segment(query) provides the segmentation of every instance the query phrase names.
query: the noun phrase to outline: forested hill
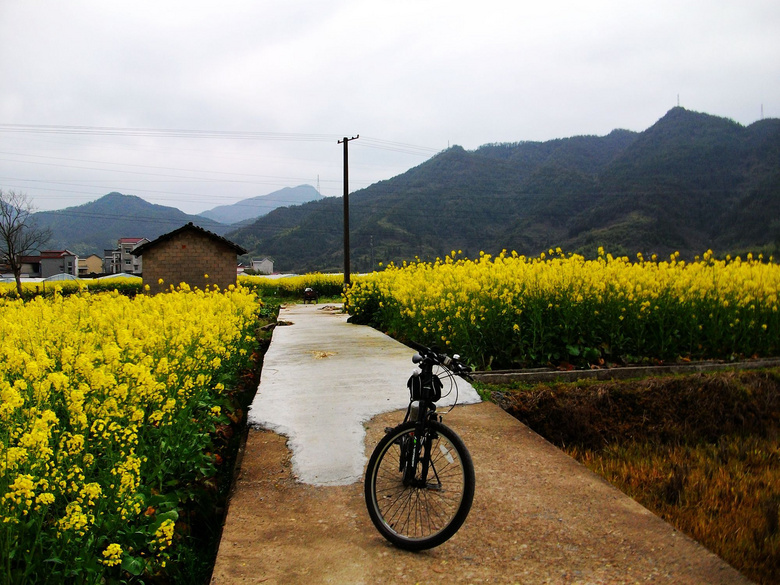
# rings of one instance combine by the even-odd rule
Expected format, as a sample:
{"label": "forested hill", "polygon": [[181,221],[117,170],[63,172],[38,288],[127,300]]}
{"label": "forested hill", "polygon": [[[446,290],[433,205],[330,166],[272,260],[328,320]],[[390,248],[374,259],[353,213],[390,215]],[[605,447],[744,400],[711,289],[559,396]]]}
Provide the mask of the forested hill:
{"label": "forested hill", "polygon": [[[541,142],[484,145],[473,152],[454,146],[401,175],[350,194],[352,271],[367,271],[380,262],[441,257],[456,249],[473,258],[482,250],[493,254],[503,249],[534,255],[553,247],[594,255],[599,245],[616,254],[667,254],[676,250],[689,257],[711,248],[716,252],[763,248],[770,251],[780,245],[780,119],[765,119],[746,127],[729,120],[674,107],[648,130],[638,133],[618,129],[603,137],[585,136]],[[275,211],[227,236],[256,254],[272,256],[281,271],[340,270],[343,266],[342,199],[331,198]]]}
{"label": "forested hill", "polygon": [[100,254],[106,249],[116,248],[120,237],[145,237],[152,240],[189,222],[193,222],[207,230],[223,235],[230,227],[207,218],[186,214],[179,209],[150,203],[136,196],[112,192],[94,201],[85,204],[56,211],[44,211],[33,214],[39,225],[52,229],[52,238],[47,245],[49,249],[67,249],[79,255]]}

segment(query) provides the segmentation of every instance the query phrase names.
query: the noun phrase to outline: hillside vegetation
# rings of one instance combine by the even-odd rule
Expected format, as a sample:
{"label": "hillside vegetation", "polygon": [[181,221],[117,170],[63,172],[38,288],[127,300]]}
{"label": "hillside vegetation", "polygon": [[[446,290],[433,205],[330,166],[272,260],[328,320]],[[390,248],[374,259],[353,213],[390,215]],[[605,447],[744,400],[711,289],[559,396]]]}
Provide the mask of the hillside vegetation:
{"label": "hillside vegetation", "polygon": [[[780,243],[780,120],[766,119],[746,127],[726,119],[675,108],[641,134],[618,129],[604,137],[584,136],[549,141],[486,145],[470,152],[456,145],[403,174],[351,194],[350,200],[351,255],[353,271],[367,271],[384,262],[414,259],[431,260],[458,249],[471,258],[483,251],[495,254],[504,249],[533,256],[552,247],[593,256],[599,245],[616,254],[641,252],[666,256],[674,250],[689,258],[710,248],[721,253],[745,250],[773,253]],[[227,236],[254,253],[273,256],[280,271],[322,271],[343,269],[343,211],[341,198],[331,198],[275,211],[238,230]]]}
{"label": "hillside vegetation", "polygon": [[52,229],[52,237],[46,249],[67,249],[81,256],[93,253],[102,254],[104,250],[116,248],[120,237],[144,237],[151,240],[191,222],[222,236],[230,228],[213,220],[187,214],[175,208],[149,203],[139,197],[112,192],[95,201],[82,205],[61,210],[39,212],[33,214],[39,225]]}
{"label": "hillside vegetation", "polygon": [[311,185],[301,185],[294,188],[284,188],[265,195],[239,201],[229,205],[221,205],[197,215],[187,214],[174,207],[152,204],[137,196],[113,192],[89,203],[56,211],[37,212],[35,217],[39,224],[52,229],[52,238],[46,246],[50,249],[67,249],[81,256],[115,248],[120,237],[143,237],[153,240],[190,222],[220,235],[247,223],[280,207],[323,198]]}

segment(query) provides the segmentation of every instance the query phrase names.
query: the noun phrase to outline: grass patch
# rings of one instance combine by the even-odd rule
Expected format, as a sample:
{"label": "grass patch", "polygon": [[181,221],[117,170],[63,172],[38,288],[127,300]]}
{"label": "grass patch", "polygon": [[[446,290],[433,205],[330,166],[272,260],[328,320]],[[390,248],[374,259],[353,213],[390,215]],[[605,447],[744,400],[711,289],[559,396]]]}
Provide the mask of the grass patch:
{"label": "grass patch", "polygon": [[482,386],[490,396],[510,413],[678,529],[704,545],[758,583],[780,583],[780,368],[761,371],[705,373],[628,381],[561,383],[506,387]]}

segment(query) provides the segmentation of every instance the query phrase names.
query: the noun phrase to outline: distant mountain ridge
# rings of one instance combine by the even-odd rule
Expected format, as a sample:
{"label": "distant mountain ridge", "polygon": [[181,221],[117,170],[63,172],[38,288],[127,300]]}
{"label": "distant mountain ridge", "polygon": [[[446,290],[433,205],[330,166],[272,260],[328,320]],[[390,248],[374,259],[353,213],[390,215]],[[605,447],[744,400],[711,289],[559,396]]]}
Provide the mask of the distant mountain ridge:
{"label": "distant mountain ridge", "polygon": [[[381,262],[441,258],[456,249],[473,258],[481,251],[495,253],[505,249],[532,256],[555,247],[592,256],[600,245],[615,254],[657,253],[664,256],[676,250],[689,257],[711,248],[717,253],[744,250],[780,251],[780,119],[764,119],[746,127],[730,120],[675,107],[644,132],[616,130],[605,136],[582,136],[539,142],[487,144],[471,152],[456,145],[398,176],[350,194],[350,230],[352,271],[372,270]],[[186,214],[176,208],[154,205],[134,196],[111,193],[86,205],[34,214],[41,224],[52,228],[54,235],[48,248],[68,248],[81,256],[115,247],[118,237],[155,238],[190,222],[235,241],[256,256],[273,256],[277,270],[297,272],[343,270],[343,199],[326,198],[276,209],[242,226],[230,226],[206,217]],[[215,214],[240,210],[244,202],[211,210]],[[286,195],[272,198],[290,205]],[[251,198],[246,210],[261,199]]]}
{"label": "distant mountain ridge", "polygon": [[219,206],[199,215],[187,214],[176,208],[149,203],[140,197],[112,192],[94,201],[82,205],[55,211],[38,212],[34,214],[40,225],[51,229],[53,236],[47,247],[51,249],[68,249],[80,255],[104,252],[102,250],[116,248],[119,237],[144,237],[151,240],[191,222],[219,235],[246,223],[279,207],[318,199],[322,197],[316,189],[308,184],[292,188],[285,188],[266,195],[240,201],[232,205]]}
{"label": "distant mountain ridge", "polygon": [[230,205],[217,206],[198,215],[202,217],[225,224],[247,223],[280,207],[300,204],[321,199],[323,197],[312,185],[301,185],[296,187],[286,187],[269,194],[246,199]]}
{"label": "distant mountain ridge", "polygon": [[[676,250],[689,257],[710,248],[723,251],[780,247],[780,119],[765,119],[745,127],[733,121],[675,107],[645,132],[616,130],[603,137],[583,136],[548,141],[485,145],[472,152],[455,146],[395,178],[380,182],[350,195],[350,227],[352,270],[371,270],[381,262],[442,257],[454,249],[470,256],[507,249],[531,255],[560,246],[566,251],[593,254],[600,245],[615,254],[656,253],[665,255]],[[339,270],[343,267],[341,199],[327,199],[272,212],[249,225],[228,233],[228,237],[257,254],[272,255],[281,271]]]}
{"label": "distant mountain ridge", "polygon": [[144,237],[151,240],[191,222],[223,236],[231,227],[194,215],[187,214],[176,208],[149,203],[140,197],[112,192],[96,200],[82,205],[55,211],[44,211],[35,213],[34,217],[42,227],[49,227],[52,231],[52,238],[47,245],[48,249],[67,249],[79,255],[95,253],[102,254],[103,250],[116,248],[119,237]]}

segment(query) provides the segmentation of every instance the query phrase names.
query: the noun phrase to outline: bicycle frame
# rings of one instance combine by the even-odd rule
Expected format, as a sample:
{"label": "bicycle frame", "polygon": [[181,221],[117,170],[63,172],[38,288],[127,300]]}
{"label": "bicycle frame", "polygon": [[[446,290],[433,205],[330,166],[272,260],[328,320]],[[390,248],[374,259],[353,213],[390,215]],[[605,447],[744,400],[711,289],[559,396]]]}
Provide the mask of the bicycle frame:
{"label": "bicycle frame", "polygon": [[[436,404],[428,398],[434,395],[434,378],[438,379],[433,372],[434,363],[424,358],[420,365],[421,400],[411,400],[404,422],[410,419],[410,415],[415,411],[412,407],[414,401],[418,403],[413,448],[407,451],[408,460],[402,463],[404,474],[404,486],[415,485],[415,487],[433,487],[428,485],[428,474],[431,467],[431,446],[433,438],[432,434],[427,431],[429,420],[441,420],[436,413]],[[421,464],[420,475],[416,478],[417,462]],[[434,467],[434,475],[437,474]],[[440,484],[437,476],[437,484]]]}
{"label": "bicycle frame", "polygon": [[[418,352],[411,360],[419,367],[406,383],[411,397],[403,423],[388,429],[372,453],[367,466],[364,492],[369,515],[376,528],[390,542],[407,550],[422,550],[440,545],[454,535],[466,519],[472,504],[475,486],[474,466],[468,450],[456,433],[442,423],[435,403],[442,398],[442,376],[468,375],[470,369],[461,362],[459,356],[449,357],[435,349],[411,344]],[[443,373],[433,371],[435,366],[443,368]]]}

